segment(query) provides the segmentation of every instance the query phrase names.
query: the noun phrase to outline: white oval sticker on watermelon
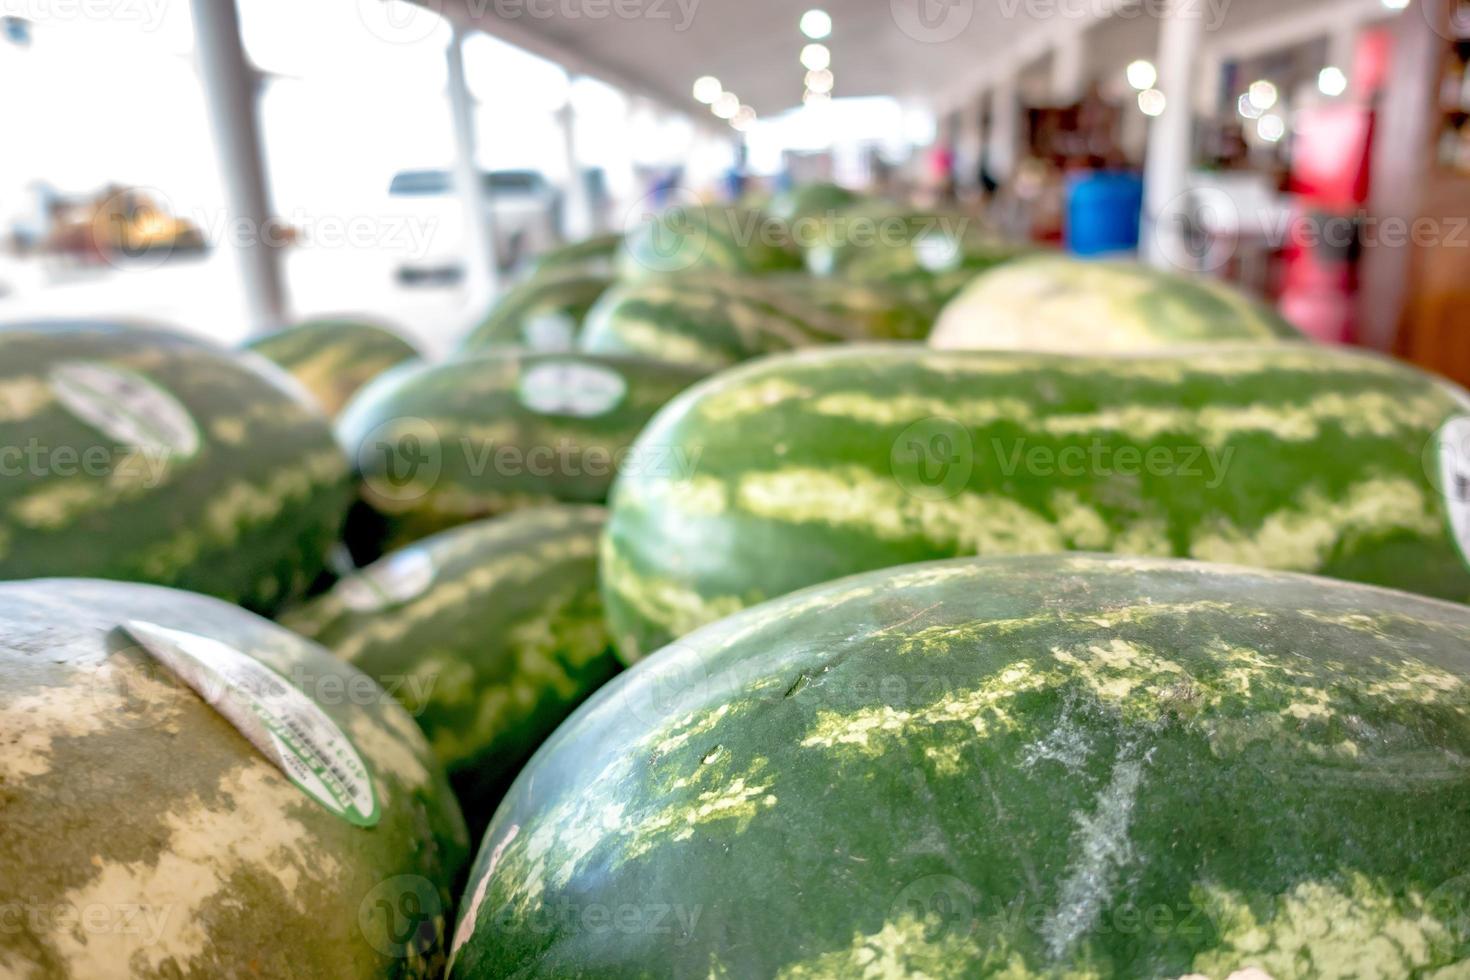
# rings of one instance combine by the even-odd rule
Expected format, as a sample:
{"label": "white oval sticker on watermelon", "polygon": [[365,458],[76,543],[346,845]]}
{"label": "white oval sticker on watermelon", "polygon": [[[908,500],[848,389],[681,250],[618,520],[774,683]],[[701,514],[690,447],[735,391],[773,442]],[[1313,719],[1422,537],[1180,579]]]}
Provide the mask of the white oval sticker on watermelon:
{"label": "white oval sticker on watermelon", "polygon": [[230,646],[212,638],[141,621],[127,621],[124,628],[153,657],[194,690],[286,775],[291,782],[329,811],[358,826],[371,827],[379,822],[380,812],[367,766],[340,727],[311,699],[274,670]]}
{"label": "white oval sticker on watermelon", "polygon": [[1470,416],[1459,416],[1446,422],[1437,435],[1434,443],[1438,450],[1438,487],[1443,497],[1451,528],[1462,558],[1470,564]]}
{"label": "white oval sticker on watermelon", "polygon": [[356,612],[371,613],[408,602],[422,594],[433,582],[435,571],[431,556],[424,549],[410,548],[392,554],[344,579],[336,587],[336,594],[348,608]]}
{"label": "white oval sticker on watermelon", "polygon": [[201,443],[199,430],[187,409],[172,395],[138,372],[98,362],[70,361],[56,365],[49,374],[50,384],[57,398],[74,416],[119,443],[151,455],[187,459],[198,453]]}
{"label": "white oval sticker on watermelon", "polygon": [[519,389],[522,402],[533,411],[586,418],[598,417],[612,411],[622,403],[627,391],[627,382],[616,371],[601,365],[570,361],[541,363],[524,372]]}

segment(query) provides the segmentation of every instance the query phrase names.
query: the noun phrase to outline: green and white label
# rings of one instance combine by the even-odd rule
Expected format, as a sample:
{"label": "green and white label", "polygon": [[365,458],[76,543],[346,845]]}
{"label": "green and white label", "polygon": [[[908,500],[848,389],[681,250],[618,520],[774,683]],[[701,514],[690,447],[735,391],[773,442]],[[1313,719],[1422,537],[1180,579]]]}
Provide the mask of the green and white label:
{"label": "green and white label", "polygon": [[421,548],[408,548],[388,556],[340,582],[336,588],[336,594],[349,609],[363,613],[372,613],[408,602],[424,593],[434,581],[435,569],[431,556]]}
{"label": "green and white label", "polygon": [[301,790],[331,812],[356,825],[368,828],[379,823],[380,813],[369,772],[359,753],[341,729],[306,695],[275,671],[235,648],[209,637],[136,620],[125,623],[126,629],[150,655],[174,673],[222,715]]}
{"label": "green and white label", "polygon": [[1451,528],[1462,558],[1470,564],[1470,416],[1459,416],[1446,422],[1433,441],[1437,449],[1438,486],[1442,495]]}
{"label": "green and white label", "polygon": [[616,371],[600,365],[571,360],[538,364],[523,373],[519,390],[523,405],[537,412],[586,418],[598,417],[614,410],[621,404],[627,392],[627,382]]}
{"label": "green and white label", "polygon": [[200,432],[188,410],[172,395],[138,372],[99,362],[71,361],[56,365],[50,372],[49,381],[58,401],[79,419],[118,443],[157,456],[188,459],[197,453],[201,444]]}

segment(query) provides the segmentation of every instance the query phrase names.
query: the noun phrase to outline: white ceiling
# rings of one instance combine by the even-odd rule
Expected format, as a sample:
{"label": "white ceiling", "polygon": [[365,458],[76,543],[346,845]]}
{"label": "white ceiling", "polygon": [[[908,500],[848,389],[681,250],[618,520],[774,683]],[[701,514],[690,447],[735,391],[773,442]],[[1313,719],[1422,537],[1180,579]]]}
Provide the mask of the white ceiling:
{"label": "white ceiling", "polygon": [[[540,0],[425,0],[456,20],[675,108],[702,111],[689,92],[694,78],[710,73],[764,116],[778,113],[799,103],[804,71],[797,58],[805,42],[797,23],[807,6],[820,6],[832,15],[831,49],[838,96],[894,95],[948,108],[980,87],[986,78],[1047,56],[1057,34],[1087,30],[1085,78],[1117,66],[1119,56],[1151,53],[1156,41],[1160,0],[1143,0],[1143,10],[1123,6],[1123,15],[1107,18],[1127,0]],[[1225,44],[1232,31],[1259,31],[1264,24],[1351,9],[1355,15],[1378,0],[1187,0],[1211,25],[1204,44]]]}

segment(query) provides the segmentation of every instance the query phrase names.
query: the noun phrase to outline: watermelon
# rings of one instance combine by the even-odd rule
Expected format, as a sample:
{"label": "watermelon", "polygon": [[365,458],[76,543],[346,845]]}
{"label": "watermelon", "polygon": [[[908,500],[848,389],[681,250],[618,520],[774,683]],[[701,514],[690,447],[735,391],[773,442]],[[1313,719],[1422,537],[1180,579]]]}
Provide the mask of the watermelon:
{"label": "watermelon", "polygon": [[793,226],[804,220],[819,219],[841,210],[853,207],[862,200],[859,195],[838,185],[827,182],[816,182],[799,185],[779,194],[769,203],[767,210],[773,216]]}
{"label": "watermelon", "polygon": [[803,273],[769,276],[761,283],[789,295],[845,322],[842,339],[891,340],[925,340],[932,328],[942,305],[934,301],[933,293],[921,283],[889,282],[854,282],[815,277]]}
{"label": "watermelon", "polygon": [[800,270],[802,261],[785,224],[754,210],[740,207],[689,203],[666,208],[627,231],[617,265],[621,276],[628,279],[695,270],[713,270],[745,275]]}
{"label": "watermelon", "polygon": [[461,341],[460,350],[473,352],[494,348],[517,347],[541,351],[566,351],[573,347],[588,312],[613,281],[608,274],[572,270],[536,276],[516,286],[499,298],[485,318]]}
{"label": "watermelon", "polygon": [[1005,242],[976,218],[959,212],[911,212],[883,202],[865,202],[861,205],[824,217],[818,225],[807,222],[793,229],[803,249],[807,269],[815,275],[862,282],[897,281],[931,285],[935,301],[943,302],[980,273],[1026,253],[1026,247]]}
{"label": "watermelon", "polygon": [[614,272],[616,258],[624,237],[619,233],[609,233],[594,236],[556,248],[540,256],[534,264],[533,275],[557,274],[567,271],[574,271],[599,275],[610,275]]}
{"label": "watermelon", "polygon": [[449,933],[452,892],[470,851],[464,824],[443,772],[411,718],[368,677],[286,630],[222,601],[155,586],[92,580],[50,579],[0,584],[0,864],[5,925],[0,931],[0,973],[7,977],[430,977],[442,975]]}
{"label": "watermelon", "polygon": [[[835,289],[822,296],[796,276],[742,277],[728,274],[691,272],[679,276],[655,277],[621,285],[609,291],[589,315],[579,344],[582,350],[603,354],[644,356],[710,373],[762,354],[843,340],[863,339],[865,329],[907,331],[913,316],[875,293],[839,298]],[[860,316],[843,311],[863,305],[868,311]]]}
{"label": "watermelon", "polygon": [[454,933],[451,976],[1022,977],[1354,977],[1461,976],[1470,960],[1470,858],[1463,845],[1470,791],[1470,609],[1396,592],[1306,576],[1179,561],[1101,556],[1032,556],[925,563],[843,579],[752,609],[692,634],[604,688],[553,735],[514,786],[484,839]]}
{"label": "watermelon", "polygon": [[631,660],[719,616],[809,585],[869,569],[962,555],[1096,551],[1181,557],[1323,574],[1462,601],[1470,600],[1470,574],[1459,548],[1470,541],[1470,504],[1440,494],[1442,462],[1470,468],[1470,438],[1452,437],[1439,460],[1436,435],[1449,419],[1470,432],[1470,399],[1461,391],[1385,358],[1339,350],[1286,344],[1206,347],[1145,356],[927,350],[917,345],[817,350],[766,359],[717,376],[666,407],[640,437],[650,446],[700,453],[698,468],[686,477],[628,472],[614,490],[603,568],[606,603],[620,651]]}
{"label": "watermelon", "polygon": [[250,341],[244,346],[282,368],[299,381],[329,417],[337,415],[353,394],[374,378],[393,367],[420,357],[418,350],[391,328],[359,318],[345,317],[309,320]]}
{"label": "watermelon", "polygon": [[597,587],[597,543],[606,515],[597,507],[550,506],[468,524],[397,551],[339,583],[328,594],[282,618],[284,624],[316,640],[381,683],[414,715],[446,769],[472,829],[483,830],[502,794],[531,753],[578,703],[617,672]]}
{"label": "watermelon", "polygon": [[[363,501],[384,519],[377,545],[394,547],[458,524],[524,507],[555,502],[602,503],[619,468],[688,472],[693,462],[649,447],[641,457],[630,454],[631,443],[647,421],[666,402],[702,375],[683,367],[635,358],[507,351],[392,372],[362,391],[338,421],[338,439],[357,463]],[[374,550],[358,540],[353,551],[360,557]]]}
{"label": "watermelon", "polygon": [[1014,261],[977,277],[943,310],[929,342],[938,348],[1074,350],[1144,350],[1192,343],[1298,341],[1306,339],[1272,309],[1215,280],[1171,274],[1134,262],[1083,261],[1059,255],[1038,255]]}
{"label": "watermelon", "polygon": [[261,359],[158,330],[101,322],[47,322],[0,326],[0,451],[0,580],[72,575],[163,584],[217,596],[267,612],[306,589],[317,576],[340,529],[352,493],[347,460],[333,439],[329,424],[285,373]]}

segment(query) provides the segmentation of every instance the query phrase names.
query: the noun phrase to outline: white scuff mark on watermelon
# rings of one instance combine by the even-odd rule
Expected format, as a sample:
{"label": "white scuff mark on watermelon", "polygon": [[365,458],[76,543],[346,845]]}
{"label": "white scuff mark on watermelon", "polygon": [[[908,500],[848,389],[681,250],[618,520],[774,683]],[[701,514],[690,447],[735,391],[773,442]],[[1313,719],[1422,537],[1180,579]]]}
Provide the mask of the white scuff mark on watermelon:
{"label": "white scuff mark on watermelon", "polygon": [[19,377],[0,383],[0,423],[7,423],[29,421],[38,413],[53,403],[54,399],[51,387],[45,380],[37,377]]}
{"label": "white scuff mark on watermelon", "polygon": [[1043,738],[1031,742],[1022,750],[1021,761],[1023,768],[1033,768],[1039,761],[1052,761],[1061,764],[1065,769],[1074,774],[1080,772],[1092,752],[1085,729],[1074,721],[1073,713],[1076,709],[1076,698],[1070,695],[1064,701],[1062,711],[1055,728]]}
{"label": "white scuff mark on watermelon", "polygon": [[152,672],[124,658],[118,657],[83,667],[63,685],[51,686],[0,703],[0,782],[19,780],[52,772],[52,753],[58,741],[100,735],[115,726],[169,729],[185,699],[176,685],[157,678]]}
{"label": "white scuff mark on watermelon", "polygon": [[506,850],[519,834],[520,824],[512,824],[493,848],[488,864],[474,887],[469,903],[463,910],[452,940],[446,974],[452,974],[455,959],[460,948],[471,939],[477,927],[480,910],[499,864]]}
{"label": "white scuff mark on watermelon", "polygon": [[1136,856],[1128,835],[1134,808],[1144,773],[1144,760],[1136,758],[1131,748],[1124,746],[1115,762],[1109,781],[1099,795],[1091,813],[1076,811],[1072,815],[1077,827],[1071,846],[1075,858],[1069,871],[1059,888],[1056,907],[1043,923],[1040,931],[1052,956],[1060,958],[1096,923],[1117,889],[1122,869]]}
{"label": "white scuff mark on watermelon", "polygon": [[1245,530],[1230,525],[1204,524],[1190,544],[1190,557],[1209,562],[1287,570],[1312,571],[1320,568],[1329,553],[1341,544],[1404,532],[1434,540],[1443,536],[1442,518],[1426,487],[1403,477],[1367,479],[1353,486],[1344,496],[1331,500],[1313,488],[1301,493],[1292,506],[1273,512],[1257,529]]}
{"label": "white scuff mark on watermelon", "polygon": [[302,881],[308,875],[332,893],[341,870],[337,857],[290,814],[310,802],[267,760],[254,758],[225,776],[219,787],[223,800],[210,804],[198,799],[160,815],[158,849],[155,858],[124,862],[98,861],[98,873],[85,884],[57,898],[66,907],[85,909],[99,904],[112,909],[128,903],[164,913],[153,920],[158,930],[153,942],[141,943],[138,937],[119,930],[59,930],[47,936],[72,976],[114,976],[122,963],[139,973],[161,973],[166,962],[189,974],[192,961],[209,949],[212,902],[227,902],[230,879],[241,873],[279,881],[281,896],[303,916],[320,912],[305,905]]}
{"label": "white scuff mark on watermelon", "polygon": [[[407,714],[395,703],[388,703],[388,695],[382,694],[385,703],[380,708],[382,725],[364,709],[354,710],[348,726],[348,732],[354,745],[367,759],[376,773],[389,775],[409,789],[423,788],[431,782],[432,774],[426,762],[429,757],[429,749],[422,733]],[[379,779],[374,782],[384,810],[389,806],[394,792]]]}
{"label": "white scuff mark on watermelon", "polygon": [[938,548],[979,555],[1041,553],[1065,550],[1065,542],[1059,529],[1048,519],[1002,494],[978,494],[966,491],[948,499],[932,500],[908,493],[891,474],[882,475],[862,467],[848,466],[832,468],[796,467],[741,475],[736,495],[737,506],[748,513],[773,521],[821,524],[864,532],[882,540],[909,542],[918,534]]}
{"label": "white scuff mark on watermelon", "polygon": [[[1393,890],[1357,871],[1340,880],[1312,880],[1299,882],[1284,894],[1274,896],[1252,895],[1213,885],[1195,886],[1192,902],[1206,912],[1220,939],[1215,947],[1196,955],[1191,969],[1214,978],[1246,964],[1276,976],[1352,976],[1381,980],[1418,975],[1457,946],[1459,927],[1440,921],[1420,893],[1401,898]],[[1446,910],[1458,916],[1462,910],[1457,907]]]}

